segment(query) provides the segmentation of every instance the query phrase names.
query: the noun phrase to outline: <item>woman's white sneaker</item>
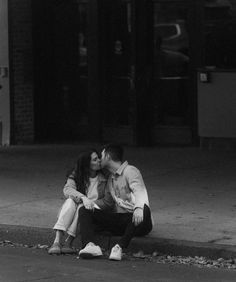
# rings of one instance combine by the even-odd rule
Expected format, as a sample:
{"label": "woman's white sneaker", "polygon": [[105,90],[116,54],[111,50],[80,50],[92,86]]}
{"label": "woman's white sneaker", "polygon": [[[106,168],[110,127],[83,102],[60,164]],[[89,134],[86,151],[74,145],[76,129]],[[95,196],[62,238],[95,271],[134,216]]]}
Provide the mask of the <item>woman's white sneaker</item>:
{"label": "woman's white sneaker", "polygon": [[87,259],[93,258],[97,257],[102,256],[102,251],[100,247],[91,242],[89,242],[81,251],[80,249],[79,256],[79,257]]}
{"label": "woman's white sneaker", "polygon": [[109,259],[112,260],[120,261],[122,258],[122,249],[117,243],[112,249],[110,254]]}

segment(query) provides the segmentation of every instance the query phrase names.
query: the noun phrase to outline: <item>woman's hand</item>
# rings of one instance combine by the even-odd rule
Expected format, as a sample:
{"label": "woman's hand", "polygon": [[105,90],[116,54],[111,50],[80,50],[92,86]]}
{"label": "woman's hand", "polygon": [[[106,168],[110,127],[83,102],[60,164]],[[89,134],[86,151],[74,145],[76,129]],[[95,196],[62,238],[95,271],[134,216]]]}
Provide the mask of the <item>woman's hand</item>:
{"label": "woman's hand", "polygon": [[93,210],[94,208],[94,202],[91,200],[84,196],[84,197],[81,198],[83,203],[84,207],[89,210]]}

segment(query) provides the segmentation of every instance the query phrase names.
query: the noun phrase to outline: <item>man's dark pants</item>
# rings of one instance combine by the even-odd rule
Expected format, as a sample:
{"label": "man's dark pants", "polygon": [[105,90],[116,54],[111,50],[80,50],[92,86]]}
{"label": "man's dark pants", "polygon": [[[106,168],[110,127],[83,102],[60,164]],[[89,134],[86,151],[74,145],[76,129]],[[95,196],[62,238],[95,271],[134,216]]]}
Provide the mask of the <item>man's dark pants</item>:
{"label": "man's dark pants", "polygon": [[118,243],[121,248],[127,248],[131,240],[135,236],[144,236],[148,234],[152,229],[152,222],[150,208],[146,205],[144,205],[143,213],[143,222],[136,226],[134,224],[132,221],[133,213],[114,213],[101,210],[95,208],[93,211],[85,209],[85,207],[81,207],[79,213],[80,231],[81,235],[82,247],[84,247],[87,243],[95,241],[96,230],[102,230],[111,232],[115,236],[122,236]]}

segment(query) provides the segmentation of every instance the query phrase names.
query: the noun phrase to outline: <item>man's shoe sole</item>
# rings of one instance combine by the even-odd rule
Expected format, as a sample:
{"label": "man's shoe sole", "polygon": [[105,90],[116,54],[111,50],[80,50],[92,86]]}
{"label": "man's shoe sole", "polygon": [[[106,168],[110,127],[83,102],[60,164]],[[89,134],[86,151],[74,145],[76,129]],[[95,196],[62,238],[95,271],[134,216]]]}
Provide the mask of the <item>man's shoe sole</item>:
{"label": "man's shoe sole", "polygon": [[109,257],[109,260],[117,261],[121,261],[123,259],[121,258]]}
{"label": "man's shoe sole", "polygon": [[78,255],[80,256],[78,257],[85,259],[91,259],[98,258],[102,256],[102,254],[100,255],[96,255],[89,253],[82,253]]}

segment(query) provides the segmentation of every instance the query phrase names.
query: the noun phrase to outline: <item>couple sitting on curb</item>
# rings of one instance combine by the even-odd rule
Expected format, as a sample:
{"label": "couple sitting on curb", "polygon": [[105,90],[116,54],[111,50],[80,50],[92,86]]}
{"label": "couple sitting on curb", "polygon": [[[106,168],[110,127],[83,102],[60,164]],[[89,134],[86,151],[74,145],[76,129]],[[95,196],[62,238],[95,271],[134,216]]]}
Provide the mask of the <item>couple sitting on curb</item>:
{"label": "couple sitting on curb", "polygon": [[[92,258],[102,256],[102,251],[100,247],[95,244],[95,237],[97,229],[111,232],[112,235],[121,236],[119,242],[112,248],[109,259],[114,260],[122,260],[122,250],[128,247],[131,240],[134,236],[143,236],[148,234],[152,229],[152,222],[147,191],[141,175],[138,169],[133,166],[129,165],[127,161],[123,162],[123,149],[120,145],[110,144],[103,148],[100,161],[98,152],[94,149],[81,153],[78,159],[75,169],[68,178],[63,190],[64,194],[67,199],[63,205],[59,214],[58,219],[54,227],[56,234],[54,242],[48,252],[50,254],[66,254],[75,252],[72,246],[73,240],[80,231],[82,247],[79,253],[80,258]],[[68,236],[63,247],[61,244],[62,237],[64,232],[67,232]],[[101,173],[101,168],[109,171],[108,179]]]}

